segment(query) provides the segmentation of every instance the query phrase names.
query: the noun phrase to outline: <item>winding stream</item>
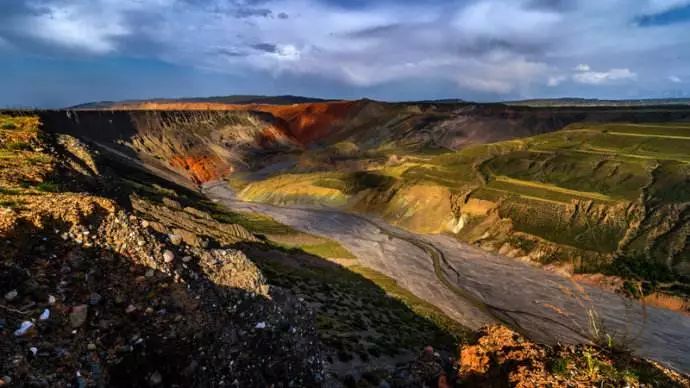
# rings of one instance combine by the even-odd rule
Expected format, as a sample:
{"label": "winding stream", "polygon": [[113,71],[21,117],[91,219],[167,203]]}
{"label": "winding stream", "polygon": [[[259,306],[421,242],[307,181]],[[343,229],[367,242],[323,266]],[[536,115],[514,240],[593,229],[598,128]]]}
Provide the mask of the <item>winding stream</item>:
{"label": "winding stream", "polygon": [[204,194],[232,210],[262,213],[296,229],[336,240],[356,256],[362,264],[394,278],[401,286],[443,310],[448,316],[473,329],[489,323],[501,322],[539,342],[552,343],[558,342],[573,343],[585,342],[590,332],[591,314],[596,314],[607,334],[626,344],[640,356],[656,360],[681,372],[690,373],[690,317],[668,310],[643,306],[636,302],[599,288],[575,283],[569,279],[516,260],[489,253],[458,241],[450,236],[414,234],[389,225],[381,221],[332,210],[295,207],[286,207],[240,201],[223,182],[205,185]]}

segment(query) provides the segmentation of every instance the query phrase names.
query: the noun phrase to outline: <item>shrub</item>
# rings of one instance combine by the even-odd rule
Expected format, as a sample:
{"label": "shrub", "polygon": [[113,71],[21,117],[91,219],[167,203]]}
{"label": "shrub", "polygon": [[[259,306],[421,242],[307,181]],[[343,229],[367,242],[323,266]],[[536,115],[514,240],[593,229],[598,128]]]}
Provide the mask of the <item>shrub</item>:
{"label": "shrub", "polygon": [[567,359],[561,358],[560,357],[555,359],[551,362],[550,370],[551,368],[552,373],[553,373],[557,375],[564,375],[566,374],[568,370],[569,362]]}
{"label": "shrub", "polygon": [[31,148],[29,144],[25,142],[17,141],[13,141],[5,144],[5,148],[12,151],[30,150]]}
{"label": "shrub", "polygon": [[59,188],[58,184],[52,182],[46,181],[47,182],[42,182],[37,185],[36,189],[43,192],[58,192]]}

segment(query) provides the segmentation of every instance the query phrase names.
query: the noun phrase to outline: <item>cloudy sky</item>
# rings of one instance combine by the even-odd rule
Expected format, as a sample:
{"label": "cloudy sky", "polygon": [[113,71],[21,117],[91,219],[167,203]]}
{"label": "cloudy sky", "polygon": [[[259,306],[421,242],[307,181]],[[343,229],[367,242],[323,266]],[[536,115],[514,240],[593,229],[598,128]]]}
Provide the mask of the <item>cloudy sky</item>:
{"label": "cloudy sky", "polygon": [[31,106],[58,107],[92,100],[244,94],[293,94],[333,98],[372,98],[390,100],[457,98],[481,101],[564,96],[610,98],[690,97],[690,0],[202,0],[0,0],[0,106]]}

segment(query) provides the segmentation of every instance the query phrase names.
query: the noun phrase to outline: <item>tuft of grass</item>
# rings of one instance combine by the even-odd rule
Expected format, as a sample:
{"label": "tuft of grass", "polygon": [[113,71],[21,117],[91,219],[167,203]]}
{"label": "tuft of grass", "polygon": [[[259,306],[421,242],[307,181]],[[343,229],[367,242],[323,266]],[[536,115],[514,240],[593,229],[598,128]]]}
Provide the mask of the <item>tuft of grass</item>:
{"label": "tuft of grass", "polygon": [[570,363],[568,359],[557,357],[551,363],[551,372],[557,375],[565,376],[567,374],[569,366]]}
{"label": "tuft of grass", "polygon": [[9,142],[4,145],[5,149],[6,149],[10,151],[21,151],[30,150],[31,146],[27,143],[22,141],[12,141],[10,142]]}
{"label": "tuft of grass", "polygon": [[35,186],[36,189],[43,192],[52,192],[50,193],[58,192],[60,191],[59,184],[53,182],[47,181],[43,182],[42,182]]}

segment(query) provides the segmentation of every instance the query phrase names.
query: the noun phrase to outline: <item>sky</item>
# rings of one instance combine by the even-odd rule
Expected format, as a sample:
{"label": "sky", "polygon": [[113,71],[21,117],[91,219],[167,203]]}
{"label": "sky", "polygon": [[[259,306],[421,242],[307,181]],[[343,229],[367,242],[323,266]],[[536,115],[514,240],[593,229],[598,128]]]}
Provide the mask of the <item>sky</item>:
{"label": "sky", "polygon": [[690,97],[690,0],[0,0],[0,107],[62,107],[90,101],[245,94],[274,95],[288,94],[342,99],[369,98],[392,101],[455,98],[477,101],[495,101],[534,98],[575,97],[620,99]]}

